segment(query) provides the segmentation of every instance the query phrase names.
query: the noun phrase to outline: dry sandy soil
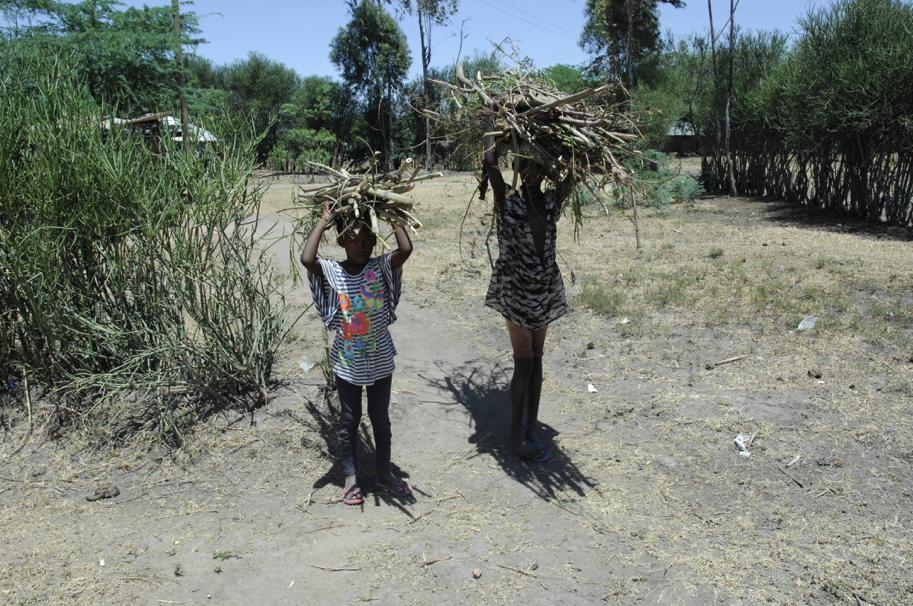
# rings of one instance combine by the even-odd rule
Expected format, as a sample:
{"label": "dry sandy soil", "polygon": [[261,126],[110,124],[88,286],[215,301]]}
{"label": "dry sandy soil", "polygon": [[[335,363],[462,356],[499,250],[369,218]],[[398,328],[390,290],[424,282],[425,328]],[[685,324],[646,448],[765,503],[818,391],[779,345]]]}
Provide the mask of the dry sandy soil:
{"label": "dry sandy soil", "polygon": [[[14,456],[24,434],[21,424],[7,431],[0,446],[0,603],[9,604],[590,604],[913,604],[913,282],[910,233],[864,226],[777,203],[712,197],[644,216],[642,251],[636,252],[629,219],[592,208],[576,243],[570,222],[561,225],[562,268],[575,313],[552,326],[548,337],[542,419],[557,456],[542,466],[520,462],[502,448],[511,360],[502,320],[481,304],[489,272],[478,203],[458,247],[460,222],[475,184],[470,175],[449,175],[415,193],[426,225],[405,268],[405,289],[394,334],[399,353],[392,407],[395,464],[415,487],[415,502],[400,502],[372,491],[360,509],[339,505],[341,479],[332,463],[333,403],[324,397],[320,367],[304,372],[298,364],[322,358],[324,335],[312,310],[299,323],[278,367],[281,383],[253,420],[233,412],[212,418],[171,455],[142,443],[116,450],[92,448],[78,429],[53,440],[39,434]],[[288,179],[273,182],[265,200],[266,221],[287,229],[289,220],[276,212],[289,204],[294,186]],[[373,490],[370,431],[364,433],[361,466],[365,488]],[[90,502],[85,499],[106,482],[118,486],[118,497]],[[750,457],[740,456],[733,440],[739,433],[754,434]],[[296,310],[310,303],[302,283],[289,298]],[[807,314],[819,317],[812,331],[794,330]],[[279,243],[276,264],[290,263]]]}

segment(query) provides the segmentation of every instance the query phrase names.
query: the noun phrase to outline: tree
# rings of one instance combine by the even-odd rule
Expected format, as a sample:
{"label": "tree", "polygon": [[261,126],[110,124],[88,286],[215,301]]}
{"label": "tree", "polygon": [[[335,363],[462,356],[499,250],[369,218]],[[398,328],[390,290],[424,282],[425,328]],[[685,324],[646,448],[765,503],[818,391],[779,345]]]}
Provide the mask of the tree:
{"label": "tree", "polygon": [[[422,102],[425,107],[429,107],[434,94],[429,77],[429,73],[431,58],[431,34],[433,25],[444,26],[457,10],[459,0],[400,0],[404,10],[410,14],[415,13],[418,19],[420,38],[423,75],[423,93]],[[425,123],[426,168],[430,169],[432,161],[431,132],[431,118],[426,116]]]}
{"label": "tree", "polygon": [[406,37],[393,18],[377,3],[371,0],[362,0],[357,5],[354,0],[349,0],[352,19],[346,26],[340,28],[331,45],[330,59],[340,70],[346,87],[365,104],[367,121],[380,133],[387,168],[392,170],[394,153],[393,132],[393,105],[395,96],[402,86],[411,63]]}
{"label": "tree", "polygon": [[299,77],[295,71],[258,53],[251,53],[246,60],[238,61],[221,70],[222,86],[229,92],[235,109],[251,117],[255,130],[263,136],[257,149],[259,159],[265,159],[277,140],[275,122],[281,107],[291,99],[299,87]]}
{"label": "tree", "polygon": [[[146,111],[159,111],[164,107],[173,107],[176,99],[178,70],[174,61],[176,47],[171,6],[120,9],[121,3],[114,0],[86,0],[74,3],[26,0],[4,0],[0,6],[7,21],[13,24],[5,30],[6,35],[39,54],[53,54],[67,57],[96,99],[118,106],[120,111],[134,114]],[[189,11],[181,14],[183,46],[195,47],[201,40],[195,37],[199,32],[195,15]]]}
{"label": "tree", "polygon": [[277,144],[270,152],[270,165],[287,171],[301,170],[306,162],[310,160],[326,163],[331,163],[337,150],[338,114],[335,101],[340,98],[339,90],[341,86],[329,78],[312,76],[303,79],[300,86],[289,101],[280,107],[276,128]]}
{"label": "tree", "polygon": [[[728,74],[725,98],[724,121],[724,143],[726,163],[731,195],[736,196],[737,192],[731,148],[731,113],[733,81],[735,30],[734,20],[735,6],[734,0],[730,0],[730,15],[727,23],[729,27]],[[720,97],[721,81],[720,68],[716,44],[717,34],[714,27],[712,0],[708,0],[708,12],[710,31],[710,42],[712,57],[715,96]],[[721,137],[719,118],[716,119],[716,145],[719,149]]]}
{"label": "tree", "polygon": [[599,71],[606,72],[617,81],[626,81],[629,88],[633,89],[638,68],[644,60],[660,49],[658,4],[663,3],[679,8],[684,6],[684,0],[587,0],[585,11],[586,20],[580,41],[581,48],[594,55],[593,68]]}
{"label": "tree", "polygon": [[554,82],[558,89],[566,93],[575,93],[587,88],[590,84],[584,72],[581,68],[575,66],[564,64],[556,64],[556,65],[543,69],[542,74]]}

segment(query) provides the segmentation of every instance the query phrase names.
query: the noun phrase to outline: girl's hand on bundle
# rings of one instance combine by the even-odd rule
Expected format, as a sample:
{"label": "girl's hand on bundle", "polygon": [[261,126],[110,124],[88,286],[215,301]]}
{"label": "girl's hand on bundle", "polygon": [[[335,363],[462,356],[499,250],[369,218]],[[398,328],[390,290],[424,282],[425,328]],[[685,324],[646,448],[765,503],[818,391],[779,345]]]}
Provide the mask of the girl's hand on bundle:
{"label": "girl's hand on bundle", "polygon": [[320,215],[320,219],[328,223],[330,222],[334,214],[333,205],[330,201],[324,202],[322,210]]}

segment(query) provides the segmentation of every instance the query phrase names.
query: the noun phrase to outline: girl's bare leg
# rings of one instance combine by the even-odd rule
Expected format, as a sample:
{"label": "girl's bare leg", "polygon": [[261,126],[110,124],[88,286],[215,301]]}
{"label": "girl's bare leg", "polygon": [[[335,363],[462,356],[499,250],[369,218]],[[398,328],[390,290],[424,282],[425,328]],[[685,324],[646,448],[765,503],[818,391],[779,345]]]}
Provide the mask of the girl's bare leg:
{"label": "girl's bare leg", "polygon": [[533,331],[507,321],[508,332],[511,342],[514,358],[514,370],[511,385],[511,416],[509,445],[512,450],[522,457],[527,458],[535,458],[536,451],[524,438],[523,419],[529,393],[530,380],[533,373],[534,360],[533,339]]}
{"label": "girl's bare leg", "polygon": [[543,377],[543,358],[544,344],[548,328],[547,325],[532,331],[533,364],[528,387],[526,415],[527,422],[525,430],[525,438],[537,447],[541,446],[538,436],[538,415]]}

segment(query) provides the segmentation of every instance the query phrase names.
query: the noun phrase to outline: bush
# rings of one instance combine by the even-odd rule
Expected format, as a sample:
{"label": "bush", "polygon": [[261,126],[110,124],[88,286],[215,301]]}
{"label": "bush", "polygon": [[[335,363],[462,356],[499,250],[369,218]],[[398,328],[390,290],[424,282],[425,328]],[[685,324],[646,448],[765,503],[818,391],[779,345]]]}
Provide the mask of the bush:
{"label": "bush", "polygon": [[[690,202],[704,191],[700,183],[690,176],[679,174],[678,164],[670,155],[654,150],[647,150],[643,155],[641,160],[629,160],[625,162],[635,175],[635,189],[641,204],[648,207],[661,210],[672,204]],[[625,190],[615,190],[615,206],[623,208],[629,207],[629,199]]]}
{"label": "bush", "polygon": [[228,140],[187,155],[165,143],[166,153],[157,154],[137,136],[117,128],[100,129],[105,111],[73,80],[67,67],[54,60],[25,60],[10,54],[0,58],[0,267],[0,370],[19,369],[66,400],[68,411],[98,418],[109,437],[123,438],[139,428],[156,428],[167,442],[180,442],[183,425],[220,406],[240,404],[249,409],[265,401],[273,360],[287,327],[284,300],[256,229],[261,192],[252,184],[253,146]]}

